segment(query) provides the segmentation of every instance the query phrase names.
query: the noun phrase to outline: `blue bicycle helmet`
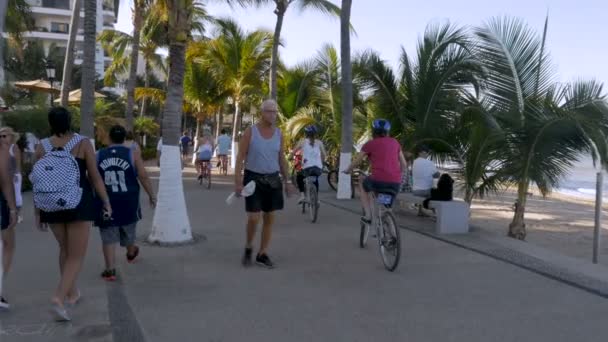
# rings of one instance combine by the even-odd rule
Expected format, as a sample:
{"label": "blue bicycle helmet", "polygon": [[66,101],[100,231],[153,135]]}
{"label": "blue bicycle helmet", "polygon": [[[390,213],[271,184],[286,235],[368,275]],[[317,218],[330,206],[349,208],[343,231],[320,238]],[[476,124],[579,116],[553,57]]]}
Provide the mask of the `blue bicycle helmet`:
{"label": "blue bicycle helmet", "polygon": [[390,130],[391,126],[389,121],[385,119],[377,119],[373,121],[372,126],[373,130],[382,131],[386,132],[387,134]]}
{"label": "blue bicycle helmet", "polygon": [[306,126],[304,130],[306,134],[315,134],[317,133],[317,129],[316,126],[312,125],[308,125],[310,126]]}

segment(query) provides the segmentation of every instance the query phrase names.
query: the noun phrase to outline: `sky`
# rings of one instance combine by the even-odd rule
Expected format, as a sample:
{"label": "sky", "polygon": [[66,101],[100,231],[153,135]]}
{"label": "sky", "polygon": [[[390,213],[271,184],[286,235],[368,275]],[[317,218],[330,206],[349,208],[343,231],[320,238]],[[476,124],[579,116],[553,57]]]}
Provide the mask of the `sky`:
{"label": "sky", "polygon": [[[351,20],[357,34],[350,39],[353,53],[372,48],[392,65],[396,67],[402,46],[413,55],[418,40],[428,24],[449,21],[456,24],[472,26],[481,25],[489,18],[506,15],[523,19],[535,30],[542,32],[545,16],[549,12],[549,25],[547,45],[557,72],[558,81],[564,82],[582,78],[587,79],[594,78],[608,85],[608,24],[605,20],[608,10],[608,1],[603,0],[440,0],[412,1],[408,0],[353,0]],[[282,34],[284,45],[279,52],[286,64],[291,66],[311,58],[327,42],[339,47],[339,19],[309,11],[301,13],[296,7],[290,7],[285,18]],[[273,31],[276,17],[271,6],[259,8],[233,9],[217,0],[207,5],[208,13],[217,17],[233,17],[247,30],[263,28]],[[132,0],[121,0],[116,28],[128,33],[132,32],[131,17]],[[331,0],[339,6],[340,0]]]}

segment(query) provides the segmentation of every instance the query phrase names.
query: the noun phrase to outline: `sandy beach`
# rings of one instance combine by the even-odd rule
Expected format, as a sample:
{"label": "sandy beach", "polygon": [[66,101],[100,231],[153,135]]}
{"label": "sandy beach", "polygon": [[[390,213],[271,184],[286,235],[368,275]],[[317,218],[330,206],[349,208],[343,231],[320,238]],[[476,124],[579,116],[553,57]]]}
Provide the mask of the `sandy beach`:
{"label": "sandy beach", "polygon": [[[593,237],[594,217],[594,201],[556,193],[544,198],[535,191],[529,199],[526,211],[527,236],[526,241],[565,255],[586,260],[591,262]],[[515,200],[515,194],[509,190],[502,194],[474,200],[472,207],[471,225],[476,229],[482,229],[493,233],[505,235],[513,216],[512,206]],[[604,222],[602,232],[602,243],[600,253],[600,264],[608,265],[608,222]],[[603,210],[605,219],[608,207],[604,205]]]}

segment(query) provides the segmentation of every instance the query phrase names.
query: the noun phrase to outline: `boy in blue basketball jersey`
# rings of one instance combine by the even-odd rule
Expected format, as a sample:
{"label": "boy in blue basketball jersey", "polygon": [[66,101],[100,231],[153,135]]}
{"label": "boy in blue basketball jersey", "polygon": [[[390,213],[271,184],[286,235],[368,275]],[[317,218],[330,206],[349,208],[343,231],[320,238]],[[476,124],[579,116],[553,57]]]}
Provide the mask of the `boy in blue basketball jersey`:
{"label": "boy in blue basketball jersey", "polygon": [[140,252],[135,243],[137,222],[141,217],[141,211],[139,201],[140,182],[147,193],[152,207],[156,205],[156,199],[139,150],[124,144],[127,133],[125,128],[119,125],[114,125],[110,130],[109,134],[111,145],[97,152],[97,163],[100,174],[104,181],[111,205],[115,206],[111,217],[105,217],[97,222],[100,230],[106,267],[102,275],[105,280],[112,281],[116,280],[115,261],[115,247],[118,243],[127,250],[126,256],[129,263],[133,262]]}

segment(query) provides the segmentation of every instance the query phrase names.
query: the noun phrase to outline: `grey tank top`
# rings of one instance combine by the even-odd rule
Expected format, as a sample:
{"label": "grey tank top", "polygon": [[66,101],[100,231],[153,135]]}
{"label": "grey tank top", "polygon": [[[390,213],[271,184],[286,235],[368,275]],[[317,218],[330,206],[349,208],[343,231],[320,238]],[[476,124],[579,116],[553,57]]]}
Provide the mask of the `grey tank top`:
{"label": "grey tank top", "polygon": [[272,137],[266,140],[260,133],[256,125],[252,125],[252,130],[251,139],[245,163],[245,169],[260,174],[270,174],[280,172],[279,159],[279,155],[281,148],[281,132],[277,127]]}
{"label": "grey tank top", "polygon": [[15,144],[12,144],[10,147],[9,152],[10,156],[9,163],[9,169],[11,173],[11,174],[15,174],[17,169],[17,164],[15,156],[14,149],[17,148]]}

